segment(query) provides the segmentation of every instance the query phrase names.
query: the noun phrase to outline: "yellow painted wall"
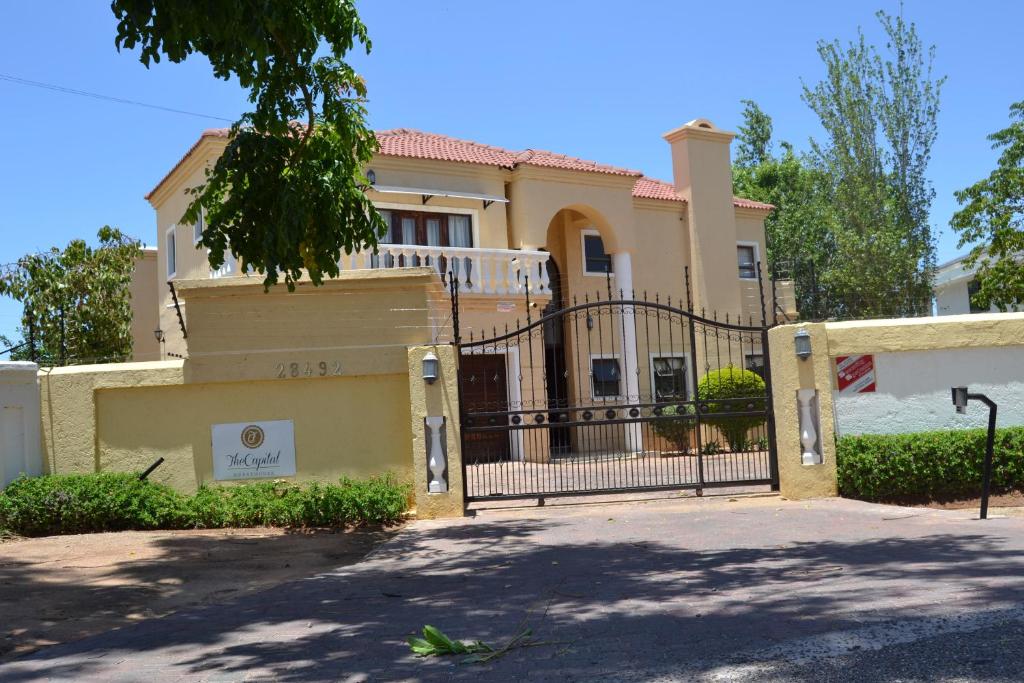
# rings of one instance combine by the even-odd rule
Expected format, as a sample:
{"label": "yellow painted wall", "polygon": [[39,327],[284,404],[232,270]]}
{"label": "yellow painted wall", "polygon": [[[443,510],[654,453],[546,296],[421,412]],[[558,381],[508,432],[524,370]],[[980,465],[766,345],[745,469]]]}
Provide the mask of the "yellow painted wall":
{"label": "yellow painted wall", "polygon": [[411,481],[409,387],[406,373],[334,378],[319,380],[308,379],[142,387],[98,390],[96,397],[96,422],[98,471],[140,471],[162,455],[167,460],[152,477],[187,492],[204,483],[213,483],[211,432],[212,424],[287,419],[294,420],[297,480],[336,480],[343,475],[362,478],[391,471],[406,481]]}
{"label": "yellow painted wall", "polygon": [[[770,330],[771,361],[781,489],[783,496],[794,498],[836,495],[834,391],[835,387],[833,359],[840,355],[889,353],[894,352],[1015,346],[1024,345],[1024,312],[838,322],[781,326]],[[819,432],[824,458],[823,465],[801,466],[798,410],[796,392],[800,388],[817,388],[819,403]],[[794,333],[803,327],[811,334],[812,356],[804,362],[797,359],[794,350]]]}

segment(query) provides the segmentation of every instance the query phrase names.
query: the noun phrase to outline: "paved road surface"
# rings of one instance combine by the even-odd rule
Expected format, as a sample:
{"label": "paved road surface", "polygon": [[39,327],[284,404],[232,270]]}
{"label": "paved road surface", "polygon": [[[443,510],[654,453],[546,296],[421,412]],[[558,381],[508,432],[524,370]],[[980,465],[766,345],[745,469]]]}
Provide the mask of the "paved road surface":
{"label": "paved road surface", "polygon": [[[833,500],[800,503],[769,499],[704,499],[488,512],[457,522],[418,522],[358,564],[334,573],[291,583],[228,605],[192,610],[46,650],[0,667],[0,682],[42,679],[157,682],[174,680],[389,681],[987,681],[1024,681],[1024,518],[975,520],[969,512],[907,509]],[[455,637],[501,642],[526,624],[548,644],[512,652],[492,665],[456,665],[454,661],[412,658],[402,641],[424,624],[434,624]]]}

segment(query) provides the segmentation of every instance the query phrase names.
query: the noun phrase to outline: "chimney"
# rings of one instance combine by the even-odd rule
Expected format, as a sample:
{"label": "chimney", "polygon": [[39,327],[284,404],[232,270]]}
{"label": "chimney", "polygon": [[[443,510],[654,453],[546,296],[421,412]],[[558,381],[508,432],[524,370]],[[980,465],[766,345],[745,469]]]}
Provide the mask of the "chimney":
{"label": "chimney", "polygon": [[695,309],[705,308],[710,316],[711,312],[738,314],[742,311],[737,266],[737,233],[733,200],[730,154],[730,145],[735,133],[718,129],[707,119],[696,119],[662,136],[671,146],[675,190],[686,200],[690,250],[689,262]]}

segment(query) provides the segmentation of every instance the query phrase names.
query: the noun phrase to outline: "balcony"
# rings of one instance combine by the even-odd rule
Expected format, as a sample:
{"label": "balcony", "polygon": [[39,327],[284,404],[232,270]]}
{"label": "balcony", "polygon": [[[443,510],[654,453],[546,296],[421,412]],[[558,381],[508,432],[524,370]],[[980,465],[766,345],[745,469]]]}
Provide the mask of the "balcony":
{"label": "balcony", "polygon": [[380,244],[376,253],[366,251],[342,256],[338,266],[343,270],[352,270],[431,266],[441,273],[451,272],[460,285],[460,292],[464,294],[499,295],[527,294],[527,278],[530,294],[550,294],[546,264],[550,254],[544,251]]}

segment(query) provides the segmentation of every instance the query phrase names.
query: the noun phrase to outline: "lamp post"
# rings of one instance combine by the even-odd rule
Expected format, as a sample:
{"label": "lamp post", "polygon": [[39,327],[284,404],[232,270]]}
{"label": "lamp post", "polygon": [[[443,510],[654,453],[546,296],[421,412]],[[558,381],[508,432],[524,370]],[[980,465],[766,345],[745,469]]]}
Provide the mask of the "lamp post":
{"label": "lamp post", "polygon": [[997,411],[997,404],[983,394],[969,393],[967,387],[953,387],[951,390],[953,403],[958,414],[966,414],[966,408],[968,400],[978,400],[989,407],[989,415],[985,457],[983,467],[983,480],[980,515],[980,519],[987,519],[995,435]]}

